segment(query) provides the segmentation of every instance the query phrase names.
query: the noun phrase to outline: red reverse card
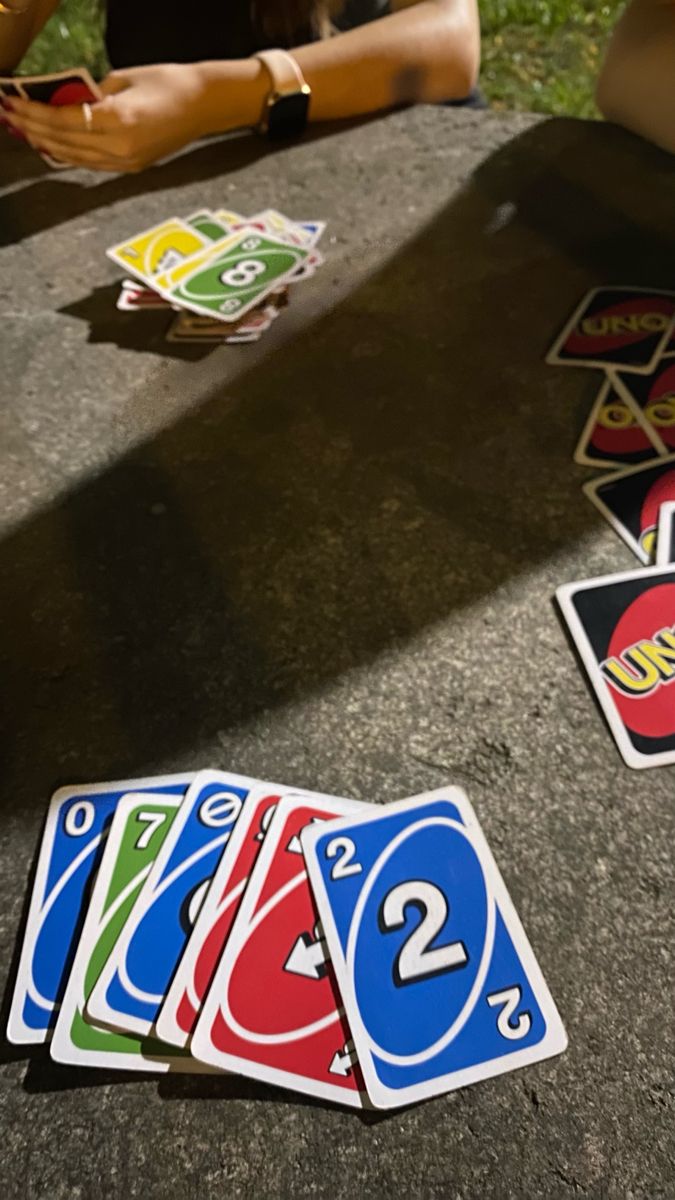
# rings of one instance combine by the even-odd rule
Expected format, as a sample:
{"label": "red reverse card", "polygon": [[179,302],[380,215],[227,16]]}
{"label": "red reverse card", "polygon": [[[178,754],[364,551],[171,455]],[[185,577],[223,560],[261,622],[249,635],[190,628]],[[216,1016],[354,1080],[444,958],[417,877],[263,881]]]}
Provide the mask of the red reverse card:
{"label": "red reverse card", "polygon": [[192,1056],[220,1068],[352,1106],[363,1106],[365,1092],[341,1002],[320,929],[299,840],[300,831],[311,822],[345,815],[363,808],[355,802],[326,797],[312,802],[301,796],[288,796],[279,801],[241,903],[190,1044]]}

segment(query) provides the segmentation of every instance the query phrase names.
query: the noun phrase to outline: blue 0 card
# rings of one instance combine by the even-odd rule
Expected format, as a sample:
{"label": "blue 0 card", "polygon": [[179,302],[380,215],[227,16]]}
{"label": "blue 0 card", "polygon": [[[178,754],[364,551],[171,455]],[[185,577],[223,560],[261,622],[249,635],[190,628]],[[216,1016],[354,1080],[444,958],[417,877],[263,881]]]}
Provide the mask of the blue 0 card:
{"label": "blue 0 card", "polygon": [[344,818],[326,827],[307,827],[301,836],[311,884],[369,1096],[377,1107],[393,1107],[436,1095],[562,1052],[568,1044],[563,1025],[470,804],[461,789],[450,788],[389,805],[358,818]]}
{"label": "blue 0 card", "polygon": [[139,895],[129,919],[94,988],[87,1005],[87,1016],[94,1020],[138,1035],[146,1035],[151,1032],[218,862],[248,793],[258,781],[215,771],[202,771],[195,777]]}
{"label": "blue 0 card", "polygon": [[120,799],[125,793],[147,791],[182,795],[187,789],[195,775],[183,774],[60,788],[51,798],[42,839],[6,1035],[15,1044],[43,1043],[51,1037],[84,918],[90,883],[98,866],[111,820]]}

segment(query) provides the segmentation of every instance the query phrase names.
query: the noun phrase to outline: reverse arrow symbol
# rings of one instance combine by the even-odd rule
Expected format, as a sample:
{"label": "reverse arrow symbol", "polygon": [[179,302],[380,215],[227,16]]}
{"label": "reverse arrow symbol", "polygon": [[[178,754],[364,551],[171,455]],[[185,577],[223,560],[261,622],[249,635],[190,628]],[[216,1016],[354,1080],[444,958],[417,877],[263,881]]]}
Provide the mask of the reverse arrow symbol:
{"label": "reverse arrow symbol", "polygon": [[338,1050],[335,1053],[329,1067],[329,1073],[346,1077],[350,1072],[357,1061],[355,1049],[351,1042],[347,1042],[342,1051]]}
{"label": "reverse arrow symbol", "polygon": [[304,932],[296,940],[284,965],[284,970],[311,979],[318,980],[325,976],[327,971],[327,956],[323,942],[319,940],[313,941],[310,933]]}

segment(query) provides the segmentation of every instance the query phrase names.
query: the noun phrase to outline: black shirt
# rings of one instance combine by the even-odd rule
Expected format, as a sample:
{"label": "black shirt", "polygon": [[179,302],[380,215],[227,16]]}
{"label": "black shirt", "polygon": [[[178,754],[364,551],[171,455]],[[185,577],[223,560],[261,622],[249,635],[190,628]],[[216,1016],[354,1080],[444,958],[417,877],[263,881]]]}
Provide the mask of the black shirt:
{"label": "black shirt", "polygon": [[[197,62],[206,60],[244,58],[268,46],[256,31],[250,0],[108,0],[106,42],[109,59],[114,69],[163,62]],[[347,0],[334,24],[342,31],[370,21],[389,11],[389,0]],[[299,45],[312,40],[311,32],[297,35],[295,42]]]}

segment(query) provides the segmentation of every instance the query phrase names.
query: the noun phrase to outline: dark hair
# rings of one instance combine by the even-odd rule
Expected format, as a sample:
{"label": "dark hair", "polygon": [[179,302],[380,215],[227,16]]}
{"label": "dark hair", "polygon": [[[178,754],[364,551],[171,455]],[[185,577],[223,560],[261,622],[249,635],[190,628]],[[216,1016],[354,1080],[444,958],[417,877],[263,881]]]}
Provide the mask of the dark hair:
{"label": "dark hair", "polygon": [[254,25],[265,42],[289,47],[300,44],[302,41],[328,37],[332,30],[331,17],[342,7],[342,3],[335,0],[251,0],[251,10]]}

